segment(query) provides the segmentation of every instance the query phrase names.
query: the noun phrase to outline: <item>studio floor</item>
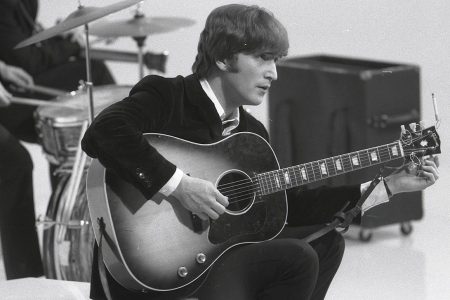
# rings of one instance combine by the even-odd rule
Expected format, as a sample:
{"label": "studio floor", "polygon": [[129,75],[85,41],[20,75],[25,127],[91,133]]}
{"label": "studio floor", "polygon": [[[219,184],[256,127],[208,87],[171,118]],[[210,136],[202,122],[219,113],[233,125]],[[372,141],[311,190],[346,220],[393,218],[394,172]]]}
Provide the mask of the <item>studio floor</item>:
{"label": "studio floor", "polygon": [[[412,223],[413,229],[412,233],[407,236],[401,234],[399,225],[386,226],[373,230],[370,242],[363,242],[359,240],[360,227],[353,226],[345,235],[346,241],[346,250],[342,264],[327,296],[326,300],[344,300],[349,299],[372,300],[396,300],[400,299],[417,300],[438,300],[450,299],[450,256],[448,252],[450,244],[450,227],[448,223],[449,216],[444,216],[437,213],[431,214],[426,211],[423,219]],[[27,145],[35,163],[35,186],[39,187],[36,191],[36,214],[41,215],[45,213],[49,195],[47,165],[38,147],[33,145]],[[0,264],[0,284],[6,280],[3,267],[3,260]],[[86,295],[86,291],[73,293],[73,298],[67,297],[63,299],[82,299],[79,295]],[[12,299],[16,299],[13,294],[22,292],[13,288],[8,291]],[[52,286],[62,286],[64,282],[52,282]],[[69,288],[73,291],[77,287],[73,285]]]}

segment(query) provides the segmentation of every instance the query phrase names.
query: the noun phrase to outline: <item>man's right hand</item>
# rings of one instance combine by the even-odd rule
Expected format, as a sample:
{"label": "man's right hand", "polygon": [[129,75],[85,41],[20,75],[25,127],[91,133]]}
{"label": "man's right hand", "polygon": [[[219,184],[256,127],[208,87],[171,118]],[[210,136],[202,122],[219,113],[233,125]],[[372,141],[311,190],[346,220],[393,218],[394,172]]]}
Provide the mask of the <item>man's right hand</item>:
{"label": "man's right hand", "polygon": [[0,107],[8,106],[10,104],[11,94],[5,89],[1,83],[0,84]]}
{"label": "man's right hand", "polygon": [[185,208],[197,215],[204,220],[208,220],[208,218],[215,219],[225,212],[225,209],[228,205],[228,198],[222,195],[211,182],[185,175],[184,174],[177,188],[173,191],[172,196],[178,199]]}

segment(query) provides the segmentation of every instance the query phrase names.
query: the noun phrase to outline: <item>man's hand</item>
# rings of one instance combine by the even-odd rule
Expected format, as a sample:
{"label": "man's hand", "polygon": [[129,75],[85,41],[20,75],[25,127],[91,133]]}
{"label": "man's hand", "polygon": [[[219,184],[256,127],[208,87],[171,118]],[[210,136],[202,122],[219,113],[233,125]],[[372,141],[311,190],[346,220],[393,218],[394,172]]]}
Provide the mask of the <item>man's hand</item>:
{"label": "man's hand", "polygon": [[228,198],[224,196],[216,189],[212,183],[198,178],[194,178],[186,175],[184,175],[178,186],[172,194],[176,198],[177,198],[184,207],[204,220],[208,220],[208,218],[215,219],[225,212],[225,209],[228,205]]}
{"label": "man's hand", "polygon": [[26,72],[22,69],[14,66],[4,64],[0,64],[0,76],[2,80],[8,81],[13,83],[20,87],[25,87],[32,86],[34,85],[33,78]]}
{"label": "man's hand", "polygon": [[8,106],[10,104],[11,94],[5,89],[1,83],[0,84],[0,107]]}
{"label": "man's hand", "polygon": [[398,169],[392,174],[386,177],[385,179],[388,186],[393,195],[403,192],[410,192],[423,190],[428,187],[432,185],[437,181],[439,177],[439,173],[438,169],[439,165],[439,160],[437,156],[434,156],[422,159],[422,165],[418,168],[413,164],[411,163]]}

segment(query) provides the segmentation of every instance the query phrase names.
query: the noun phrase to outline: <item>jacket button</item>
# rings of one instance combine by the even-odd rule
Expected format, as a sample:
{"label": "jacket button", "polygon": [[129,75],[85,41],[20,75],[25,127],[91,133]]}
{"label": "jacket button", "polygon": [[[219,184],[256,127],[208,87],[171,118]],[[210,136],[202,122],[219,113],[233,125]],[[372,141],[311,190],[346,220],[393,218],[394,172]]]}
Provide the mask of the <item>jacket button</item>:
{"label": "jacket button", "polygon": [[143,172],[139,172],[138,174],[139,178],[144,179],[145,178],[145,174]]}

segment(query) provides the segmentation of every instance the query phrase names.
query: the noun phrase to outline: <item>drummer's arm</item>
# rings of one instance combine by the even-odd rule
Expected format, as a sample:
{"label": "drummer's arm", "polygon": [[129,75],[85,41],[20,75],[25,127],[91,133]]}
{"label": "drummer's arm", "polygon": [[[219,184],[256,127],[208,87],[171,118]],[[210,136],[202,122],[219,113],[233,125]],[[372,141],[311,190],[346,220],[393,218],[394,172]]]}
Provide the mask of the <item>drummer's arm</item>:
{"label": "drummer's arm", "polygon": [[33,45],[18,49],[13,49],[17,44],[29,37],[20,27],[18,24],[10,24],[6,25],[4,24],[0,26],[8,27],[0,31],[0,39],[2,42],[2,47],[0,47],[0,57],[9,57],[8,63],[22,68],[33,76],[47,70],[51,67],[67,62],[71,56],[78,56],[81,48],[77,42],[71,42],[68,38],[56,37],[43,42],[42,42],[41,46]]}
{"label": "drummer's arm", "polygon": [[169,115],[173,104],[167,103],[168,98],[163,102],[159,92],[150,89],[138,92],[127,98],[110,106],[98,115],[86,132],[82,141],[83,150],[90,156],[99,159],[102,164],[138,188],[147,198],[151,197],[163,187],[175,173],[176,167],[162,156],[158,151],[148,144],[142,133],[156,131],[163,126]]}

